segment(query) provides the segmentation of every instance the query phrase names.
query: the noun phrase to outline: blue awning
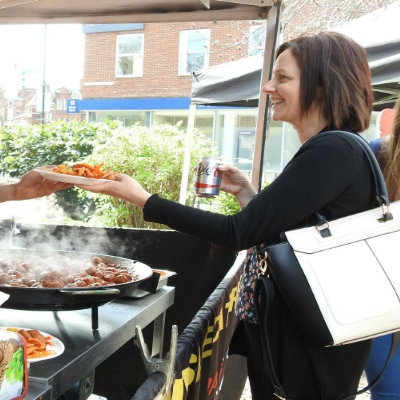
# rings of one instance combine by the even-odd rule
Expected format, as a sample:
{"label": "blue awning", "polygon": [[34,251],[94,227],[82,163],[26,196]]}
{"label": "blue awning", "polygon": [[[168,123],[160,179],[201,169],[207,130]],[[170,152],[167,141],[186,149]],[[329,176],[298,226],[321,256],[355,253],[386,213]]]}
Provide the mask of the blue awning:
{"label": "blue awning", "polygon": [[[130,99],[85,99],[87,100],[71,99],[67,100],[67,113],[78,113],[81,111],[101,111],[112,110],[114,111],[129,110],[188,110],[190,106],[190,98],[185,97],[183,98],[152,98]],[[207,109],[235,108],[237,107],[223,107],[197,106],[197,108],[202,109],[209,108]]]}

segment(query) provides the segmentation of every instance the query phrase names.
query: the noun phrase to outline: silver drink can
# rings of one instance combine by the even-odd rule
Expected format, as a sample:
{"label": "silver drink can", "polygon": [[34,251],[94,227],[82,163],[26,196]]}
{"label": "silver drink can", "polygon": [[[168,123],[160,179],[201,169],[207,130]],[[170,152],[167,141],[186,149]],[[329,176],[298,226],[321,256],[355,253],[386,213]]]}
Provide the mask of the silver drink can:
{"label": "silver drink can", "polygon": [[195,184],[196,191],[196,195],[199,197],[211,198],[215,197],[219,195],[221,180],[222,173],[216,168],[223,163],[221,161],[219,158],[209,157],[202,157],[199,162],[197,169],[197,176]]}

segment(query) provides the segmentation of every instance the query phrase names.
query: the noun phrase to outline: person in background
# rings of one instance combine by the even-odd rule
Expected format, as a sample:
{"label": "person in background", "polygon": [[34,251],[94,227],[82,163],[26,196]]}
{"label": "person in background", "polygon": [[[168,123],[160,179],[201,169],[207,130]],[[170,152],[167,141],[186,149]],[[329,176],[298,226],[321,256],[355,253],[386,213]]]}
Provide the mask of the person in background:
{"label": "person in background", "polygon": [[9,184],[0,184],[0,202],[19,200],[24,200],[47,196],[57,191],[66,189],[72,186],[71,184],[61,183],[43,178],[40,174],[34,171],[30,171],[21,177],[20,182]]}
{"label": "person in background", "polygon": [[[392,134],[388,135],[381,139],[376,139],[370,143],[373,150],[377,158],[385,179],[390,202],[400,200],[400,97],[395,104],[395,112],[392,130]],[[399,346],[378,384],[371,389],[371,400],[400,400],[400,346]],[[382,370],[390,351],[392,339],[392,335],[387,335],[373,339],[371,351],[366,367],[366,373],[368,381],[371,382]]]}
{"label": "person in background", "polygon": [[[335,134],[334,130],[345,130],[355,135],[369,126],[373,97],[366,51],[354,41],[340,34],[328,32],[298,38],[282,44],[277,51],[272,79],[265,84],[263,91],[269,95],[273,120],[291,123],[296,130],[302,145],[280,175],[270,184],[257,194],[245,176],[236,168],[226,165],[218,167],[222,173],[221,189],[235,196],[242,209],[234,215],[222,215],[179,204],[150,193],[131,177],[124,174],[117,175],[115,181],[91,186],[77,186],[83,189],[110,195],[142,207],[145,220],[164,224],[174,229],[235,250],[248,249],[255,245],[279,243],[280,233],[288,230],[315,224],[314,216],[317,211],[330,220],[377,207],[372,173],[362,148],[353,140]],[[298,330],[289,311],[278,294],[272,311],[276,317],[271,324],[270,340],[277,374],[289,400],[337,400],[357,391],[358,384],[370,351],[370,340],[342,346],[323,348],[307,343]],[[239,324],[231,343],[231,351],[247,356],[249,378],[253,400],[276,400],[269,373],[269,367],[264,361],[258,322],[254,315],[254,300],[252,283],[258,272],[250,269],[243,272],[236,309]]]}

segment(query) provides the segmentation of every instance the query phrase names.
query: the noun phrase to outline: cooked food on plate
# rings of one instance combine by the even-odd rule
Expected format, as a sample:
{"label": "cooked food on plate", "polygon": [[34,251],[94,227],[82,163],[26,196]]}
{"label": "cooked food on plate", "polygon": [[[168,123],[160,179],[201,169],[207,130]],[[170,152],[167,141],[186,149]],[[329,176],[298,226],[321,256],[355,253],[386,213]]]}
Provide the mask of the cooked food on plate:
{"label": "cooked food on plate", "polygon": [[115,176],[118,172],[111,172],[109,168],[105,171],[101,170],[105,163],[101,163],[96,165],[91,165],[87,163],[78,163],[71,166],[69,166],[66,164],[62,164],[44,169],[46,171],[63,174],[91,178],[99,179],[114,180]]}
{"label": "cooked food on plate", "polygon": [[51,345],[51,337],[49,336],[46,337],[36,330],[30,329],[7,328],[7,330],[19,333],[26,340],[27,346],[27,359],[38,358],[53,355],[55,354],[55,351],[47,349],[47,345]]}

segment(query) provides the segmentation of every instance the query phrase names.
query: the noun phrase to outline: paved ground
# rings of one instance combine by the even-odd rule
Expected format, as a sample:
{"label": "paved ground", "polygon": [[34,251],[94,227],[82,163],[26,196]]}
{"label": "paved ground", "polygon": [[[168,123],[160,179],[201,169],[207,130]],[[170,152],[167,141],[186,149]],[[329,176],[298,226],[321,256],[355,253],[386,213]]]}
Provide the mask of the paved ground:
{"label": "paved ground", "polygon": [[[241,398],[241,400],[250,400],[252,399],[249,385],[248,381],[247,381],[243,392]],[[356,397],[356,400],[370,400],[369,392],[366,392]],[[364,388],[367,384],[367,382],[364,373],[361,379],[359,389]]]}

